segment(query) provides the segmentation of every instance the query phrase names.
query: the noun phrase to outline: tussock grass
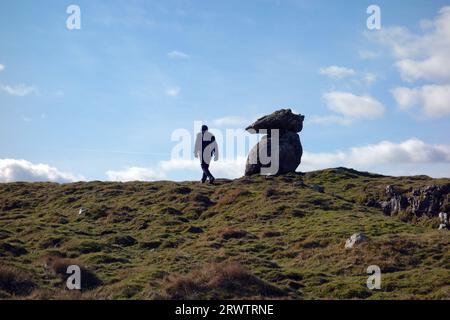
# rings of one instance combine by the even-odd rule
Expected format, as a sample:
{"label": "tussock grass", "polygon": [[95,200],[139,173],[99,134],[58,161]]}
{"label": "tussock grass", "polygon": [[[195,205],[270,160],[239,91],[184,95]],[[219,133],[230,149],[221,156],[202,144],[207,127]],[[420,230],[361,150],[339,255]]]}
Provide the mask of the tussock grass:
{"label": "tussock grass", "polygon": [[15,296],[23,296],[30,295],[36,287],[36,285],[30,273],[18,268],[10,266],[4,265],[0,265],[0,298],[12,298]]}
{"label": "tussock grass", "polygon": [[167,277],[163,287],[163,297],[169,299],[229,299],[238,295],[245,298],[258,297],[278,297],[288,295],[280,289],[262,280],[252,274],[237,262],[223,262],[217,263],[207,264],[200,269],[196,269],[184,275],[176,274],[172,274]]}
{"label": "tussock grass", "polygon": [[[387,218],[380,209],[365,204],[372,199],[384,199],[386,185],[393,185],[403,190],[434,184],[448,184],[450,180],[425,177],[390,177],[341,168],[267,178],[262,176],[246,177],[234,180],[218,180],[214,186],[191,182],[172,182],[168,181],[116,183],[95,181],[65,184],[45,183],[0,183],[0,266],[7,266],[0,291],[0,298],[53,299],[149,299],[161,297],[185,299],[191,297],[202,299],[215,297],[233,299],[259,297],[272,297],[302,299],[449,299],[450,250],[448,231],[436,231],[436,217],[414,218],[402,215]],[[66,267],[71,264],[79,265],[91,285],[80,292],[65,291]],[[380,266],[382,273],[382,288],[378,291],[368,291],[365,286],[367,278],[366,268],[374,264]],[[345,240],[357,231],[368,235],[369,241],[348,250],[344,249]],[[248,291],[235,289],[250,283]],[[316,191],[315,185],[323,187],[324,193]],[[86,208],[86,213],[78,215],[80,207]]]}

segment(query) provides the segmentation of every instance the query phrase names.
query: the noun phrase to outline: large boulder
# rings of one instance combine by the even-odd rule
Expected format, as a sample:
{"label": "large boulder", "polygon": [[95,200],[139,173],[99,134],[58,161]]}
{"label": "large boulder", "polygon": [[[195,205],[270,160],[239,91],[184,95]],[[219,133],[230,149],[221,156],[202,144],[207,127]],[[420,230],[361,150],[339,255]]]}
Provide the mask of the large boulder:
{"label": "large boulder", "polygon": [[[261,133],[264,128],[266,134],[259,143],[252,148],[247,159],[245,173],[246,176],[257,174],[273,175],[294,172],[300,163],[303,151],[298,132],[302,131],[304,116],[295,114],[289,109],[282,109],[259,119],[245,129],[253,133]],[[279,132],[272,132],[275,128]],[[278,141],[278,146],[273,142]]]}
{"label": "large boulder", "polygon": [[253,130],[257,132],[262,129],[278,129],[281,131],[289,131],[297,133],[302,131],[303,127],[304,116],[292,113],[291,109],[283,109],[276,111],[269,115],[264,116],[260,118],[252,124],[245,129],[250,132]]}
{"label": "large boulder", "polygon": [[[279,147],[278,158],[274,161],[275,154],[273,158],[271,152],[271,144],[272,138],[267,135],[262,138],[259,143],[254,146],[250,152],[247,159],[245,173],[246,176],[257,174],[263,174],[270,175],[283,174],[291,172],[295,172],[296,169],[300,164],[303,151],[299,136],[298,134],[291,132],[287,132],[279,137]],[[259,158],[259,155],[270,157],[273,160],[268,163],[262,159]],[[278,161],[278,167],[276,164]]]}

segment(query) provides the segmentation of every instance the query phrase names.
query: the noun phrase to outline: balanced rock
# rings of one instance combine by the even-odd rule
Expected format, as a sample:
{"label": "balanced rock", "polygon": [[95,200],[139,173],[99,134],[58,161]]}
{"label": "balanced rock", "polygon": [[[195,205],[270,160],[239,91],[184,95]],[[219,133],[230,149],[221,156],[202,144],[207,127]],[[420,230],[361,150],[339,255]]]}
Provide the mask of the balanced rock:
{"label": "balanced rock", "polygon": [[301,131],[303,127],[304,116],[295,114],[289,109],[281,109],[269,115],[262,117],[245,129],[252,133],[258,133],[262,132],[267,133],[252,149],[249,154],[247,159],[245,173],[246,176],[257,174],[264,174],[268,175],[283,174],[295,171],[298,166],[301,162],[301,158],[303,151],[299,136],[297,133]]}
{"label": "balanced rock", "polygon": [[276,111],[269,115],[264,116],[260,118],[252,124],[246,128],[247,131],[251,131],[253,130],[257,132],[264,129],[268,130],[271,129],[278,129],[281,131],[290,131],[296,133],[301,132],[303,127],[304,116],[292,113],[291,109],[282,109],[277,111]]}

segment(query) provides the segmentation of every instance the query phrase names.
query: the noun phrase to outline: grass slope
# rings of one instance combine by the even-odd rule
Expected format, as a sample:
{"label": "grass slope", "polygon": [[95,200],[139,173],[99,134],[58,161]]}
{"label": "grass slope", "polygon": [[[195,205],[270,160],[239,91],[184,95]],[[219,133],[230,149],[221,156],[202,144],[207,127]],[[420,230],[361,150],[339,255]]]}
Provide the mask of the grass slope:
{"label": "grass slope", "polygon": [[[398,217],[386,217],[380,209],[363,206],[368,197],[382,196],[386,185],[393,184],[406,188],[432,184],[449,183],[449,179],[433,179],[426,177],[387,177],[341,168],[267,178],[260,176],[220,181],[214,186],[200,184],[196,182],[85,182],[66,184],[44,183],[14,183],[0,184],[0,298],[50,299],[71,298],[127,299],[244,298],[319,299],[450,299],[450,260],[448,231],[435,231],[436,219],[425,219],[406,223]],[[83,291],[77,292],[65,290],[66,266],[78,263],[82,268]],[[366,269],[370,265],[379,265],[383,272],[381,290],[368,290]],[[370,240],[350,250],[344,250],[345,240],[354,232],[364,232]],[[313,190],[314,183],[324,187],[324,193]],[[78,216],[79,207],[87,208],[86,214]]]}

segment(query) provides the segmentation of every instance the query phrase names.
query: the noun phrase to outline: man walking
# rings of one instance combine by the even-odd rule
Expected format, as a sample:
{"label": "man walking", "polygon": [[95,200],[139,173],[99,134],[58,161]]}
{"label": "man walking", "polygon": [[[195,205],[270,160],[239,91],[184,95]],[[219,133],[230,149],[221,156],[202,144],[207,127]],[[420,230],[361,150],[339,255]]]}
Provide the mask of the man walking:
{"label": "man walking", "polygon": [[203,175],[201,180],[204,184],[208,177],[209,183],[213,184],[215,179],[209,170],[209,167],[211,159],[214,155],[214,160],[217,161],[219,156],[218,150],[218,146],[214,136],[208,131],[208,127],[206,125],[202,125],[201,132],[198,133],[196,137],[194,154],[196,158],[200,158]]}

